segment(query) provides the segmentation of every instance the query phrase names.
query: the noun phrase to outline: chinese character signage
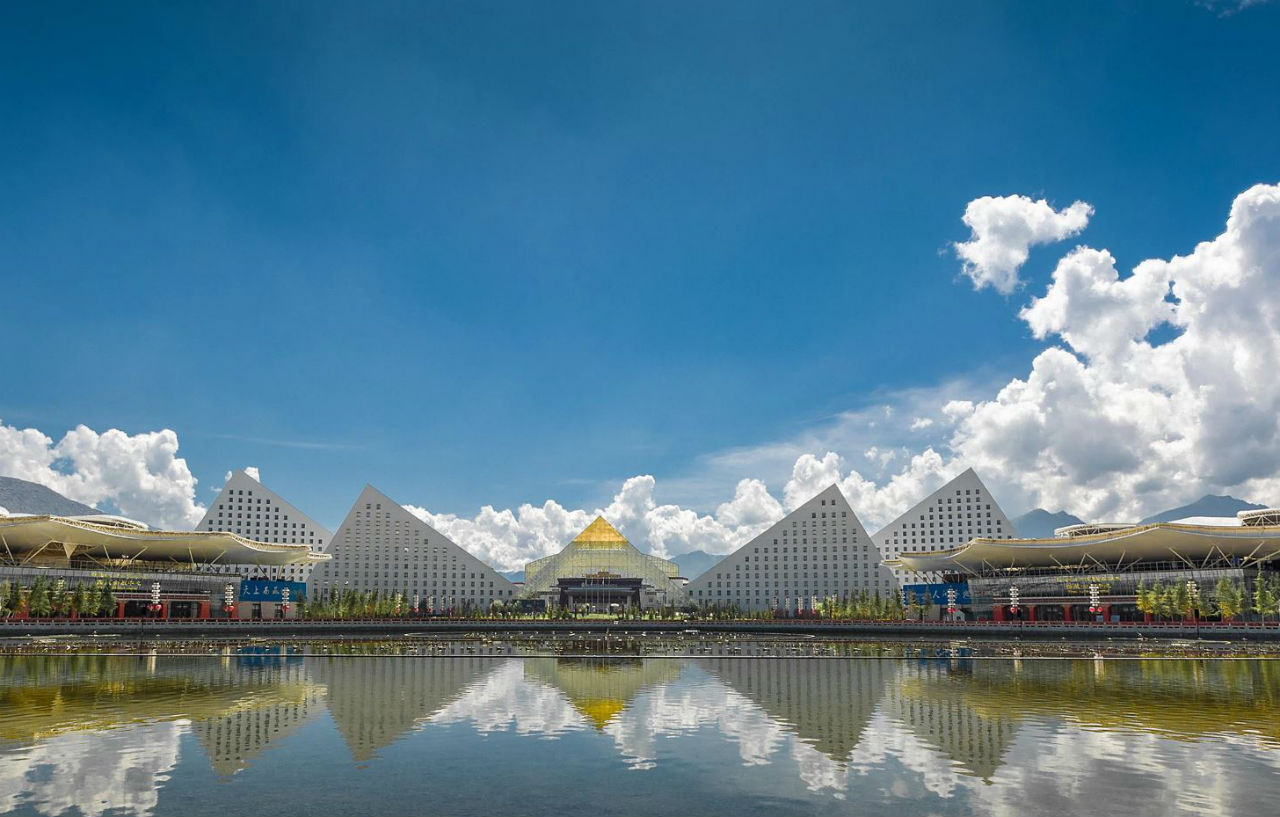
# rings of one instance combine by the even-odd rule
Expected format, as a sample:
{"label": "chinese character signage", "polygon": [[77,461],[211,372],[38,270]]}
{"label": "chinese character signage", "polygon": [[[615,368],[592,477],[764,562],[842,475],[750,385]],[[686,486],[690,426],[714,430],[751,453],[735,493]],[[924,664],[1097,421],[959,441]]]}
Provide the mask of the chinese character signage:
{"label": "chinese character signage", "polygon": [[970,605],[971,599],[968,583],[950,583],[940,582],[927,584],[908,584],[903,586],[909,602],[916,598],[930,598],[935,606],[946,606],[948,602],[947,593],[949,589],[955,590],[956,604],[960,606]]}
{"label": "chinese character signage", "polygon": [[240,586],[240,602],[273,602],[278,603],[283,600],[283,590],[288,588],[290,595],[290,602],[297,602],[303,600],[306,594],[306,584],[297,582],[258,580],[243,580]]}

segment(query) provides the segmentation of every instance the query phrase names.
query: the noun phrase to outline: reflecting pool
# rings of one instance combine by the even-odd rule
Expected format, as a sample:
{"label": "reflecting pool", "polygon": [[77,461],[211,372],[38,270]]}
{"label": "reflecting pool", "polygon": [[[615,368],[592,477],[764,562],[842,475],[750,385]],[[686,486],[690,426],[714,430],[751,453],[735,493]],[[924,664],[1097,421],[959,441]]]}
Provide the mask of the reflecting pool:
{"label": "reflecting pool", "polygon": [[426,814],[1024,814],[1192,814],[1273,815],[1280,800],[1280,663],[1264,660],[1080,660],[810,657],[578,657],[559,655],[300,655],[265,647],[207,656],[121,655],[0,655],[0,813],[55,815]]}

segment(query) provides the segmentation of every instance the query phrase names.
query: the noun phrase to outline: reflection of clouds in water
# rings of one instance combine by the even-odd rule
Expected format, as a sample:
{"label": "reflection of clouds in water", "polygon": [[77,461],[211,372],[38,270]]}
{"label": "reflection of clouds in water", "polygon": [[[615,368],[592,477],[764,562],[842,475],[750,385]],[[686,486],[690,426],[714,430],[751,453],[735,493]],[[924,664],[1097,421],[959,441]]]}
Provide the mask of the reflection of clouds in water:
{"label": "reflection of clouds in water", "polygon": [[822,792],[827,791],[838,799],[844,799],[847,786],[847,768],[844,764],[838,763],[811,746],[793,738],[792,743],[792,755],[797,764],[798,774],[810,792]]}
{"label": "reflection of clouds in water", "polygon": [[990,815],[1021,815],[1032,809],[1051,813],[1092,817],[1100,811],[1142,815],[1191,814],[1231,814],[1257,810],[1257,803],[1280,798],[1280,755],[1247,739],[1227,735],[1199,742],[1177,742],[1152,733],[1087,731],[1072,723],[1038,722],[1023,730],[1010,754],[1014,761],[1000,769],[995,782],[976,799]]}
{"label": "reflection of clouds in water", "polygon": [[430,717],[429,722],[442,724],[469,722],[480,733],[513,729],[517,734],[555,737],[566,731],[586,729],[585,719],[558,690],[541,684],[525,681],[521,659],[511,659],[466,689],[458,698]]}
{"label": "reflection of clouds in water", "polygon": [[783,739],[784,729],[749,699],[719,681],[706,681],[694,684],[664,684],[639,695],[632,704],[603,730],[612,736],[620,753],[636,768],[653,768],[656,760],[656,739],[690,734],[705,727],[713,727],[719,734],[736,742],[742,762],[747,765],[767,764]]}
{"label": "reflection of clouds in water", "polygon": [[180,738],[189,726],[185,720],[123,728],[95,734],[88,740],[84,734],[73,733],[56,736],[35,745],[0,755],[0,811],[8,812],[26,804],[42,814],[57,815],[76,808],[86,817],[99,817],[107,812],[142,816],[151,813],[156,807],[160,788],[178,761]]}
{"label": "reflection of clouds in water", "polygon": [[[740,757],[746,765],[767,764],[784,739],[785,729],[751,701],[721,682],[710,680],[693,684],[660,684],[639,694],[600,730],[612,738],[620,754],[636,769],[652,768],[656,763],[656,739],[689,734],[708,726],[738,744]],[[433,724],[470,723],[479,733],[513,730],[519,734],[553,737],[571,730],[585,730],[590,724],[559,689],[526,679],[520,659],[505,663],[462,693],[459,697],[427,720]]]}
{"label": "reflection of clouds in water", "polygon": [[895,758],[907,769],[918,775],[917,783],[927,791],[943,798],[952,797],[960,777],[947,757],[935,749],[928,746],[901,724],[878,712],[868,723],[861,740],[850,755],[848,765],[850,772],[863,776],[874,773],[882,773],[885,759],[889,757]]}
{"label": "reflection of clouds in water", "polygon": [[1156,734],[1133,731],[1113,732],[1081,728],[1080,724],[1034,719],[1025,722],[989,783],[961,771],[959,761],[917,738],[906,725],[877,713],[847,762],[852,776],[886,775],[886,760],[895,759],[908,773],[885,783],[891,800],[918,800],[932,796],[944,799],[963,798],[972,813],[1002,817],[1021,817],[1032,812],[1093,817],[1102,812],[1142,815],[1245,813],[1262,798],[1271,801],[1280,796],[1280,753],[1243,736],[1219,736],[1196,743],[1173,741]]}

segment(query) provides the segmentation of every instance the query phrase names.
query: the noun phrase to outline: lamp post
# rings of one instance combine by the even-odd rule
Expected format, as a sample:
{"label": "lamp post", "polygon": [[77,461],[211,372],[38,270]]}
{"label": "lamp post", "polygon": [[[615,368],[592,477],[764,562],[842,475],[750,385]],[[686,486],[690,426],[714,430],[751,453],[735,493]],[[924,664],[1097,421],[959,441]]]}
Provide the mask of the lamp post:
{"label": "lamp post", "polygon": [[235,587],[231,582],[224,585],[223,599],[224,603],[222,609],[229,617],[233,617],[235,612]]}
{"label": "lamp post", "polygon": [[287,587],[283,587],[281,593],[281,604],[282,618],[287,617],[290,607],[291,590]]}
{"label": "lamp post", "polygon": [[1101,612],[1102,608],[1100,602],[1100,587],[1095,581],[1088,586],[1090,601],[1089,612],[1095,615]]}
{"label": "lamp post", "polygon": [[[1009,587],[1009,599],[1010,611],[1016,618],[1019,614],[1019,610],[1020,592],[1016,584]],[[1019,623],[1021,623],[1021,619],[1019,617]]]}
{"label": "lamp post", "polygon": [[161,592],[161,585],[157,580],[151,583],[150,594],[150,603],[147,608],[153,615],[157,615],[163,608],[160,602]]}
{"label": "lamp post", "polygon": [[418,593],[414,593],[411,611],[415,616],[418,615],[420,606],[420,596]]}
{"label": "lamp post", "polygon": [[948,619],[954,622],[954,617],[956,612],[957,590],[953,587],[949,587],[946,592]]}

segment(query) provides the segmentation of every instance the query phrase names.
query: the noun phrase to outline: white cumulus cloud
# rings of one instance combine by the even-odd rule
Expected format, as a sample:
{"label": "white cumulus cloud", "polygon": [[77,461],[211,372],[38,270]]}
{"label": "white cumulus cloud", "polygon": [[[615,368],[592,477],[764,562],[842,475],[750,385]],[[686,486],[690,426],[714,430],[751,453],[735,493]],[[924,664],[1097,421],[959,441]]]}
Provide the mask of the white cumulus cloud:
{"label": "white cumulus cloud", "polygon": [[[1143,261],[1123,276],[1109,252],[1080,247],[1059,261],[1048,290],[1020,313],[1037,338],[1060,339],[1064,345],[1046,348],[1033,359],[1028,375],[1008,382],[996,395],[963,412],[950,446],[956,455],[1025,504],[1068,509],[1081,516],[1131,518],[1211,492],[1227,492],[1270,503],[1280,502],[1280,381],[1273,375],[1280,364],[1280,185],[1256,185],[1235,198],[1224,232],[1183,256]],[[1150,337],[1155,329],[1164,329],[1163,343]]]}
{"label": "white cumulus cloud", "polygon": [[1059,241],[1079,233],[1086,227],[1094,209],[1089,204],[1078,201],[1063,210],[1056,210],[1045,200],[1033,200],[1026,196],[1013,195],[998,197],[986,196],[970,201],[965,210],[962,221],[972,230],[969,241],[955,243],[954,248],[963,263],[962,270],[972,281],[976,290],[989,285],[1002,294],[1011,294],[1020,282],[1018,271],[1027,260],[1031,246]]}
{"label": "white cumulus cloud", "polygon": [[36,428],[22,429],[0,423],[0,474],[40,483],[70,498],[94,506],[110,501],[121,513],[159,527],[192,528],[206,510],[195,501],[196,480],[184,459],[178,457],[178,436],[170,429],[131,435],[115,428],[99,433],[81,424],[67,433],[57,443]]}
{"label": "white cumulus cloud", "polygon": [[718,554],[727,553],[780,519],[784,511],[762,482],[744,478],[737,485],[733,499],[719,505],[714,514],[705,514],[674,504],[659,504],[654,497],[656,479],[648,474],[626,479],[608,506],[591,510],[566,508],[552,499],[540,505],[524,504],[515,509],[498,510],[487,505],[474,517],[434,513],[420,506],[406,505],[407,509],[480,558],[502,570],[520,570],[530,560],[559,552],[598,515],[603,515],[639,548],[666,558],[695,550]]}

